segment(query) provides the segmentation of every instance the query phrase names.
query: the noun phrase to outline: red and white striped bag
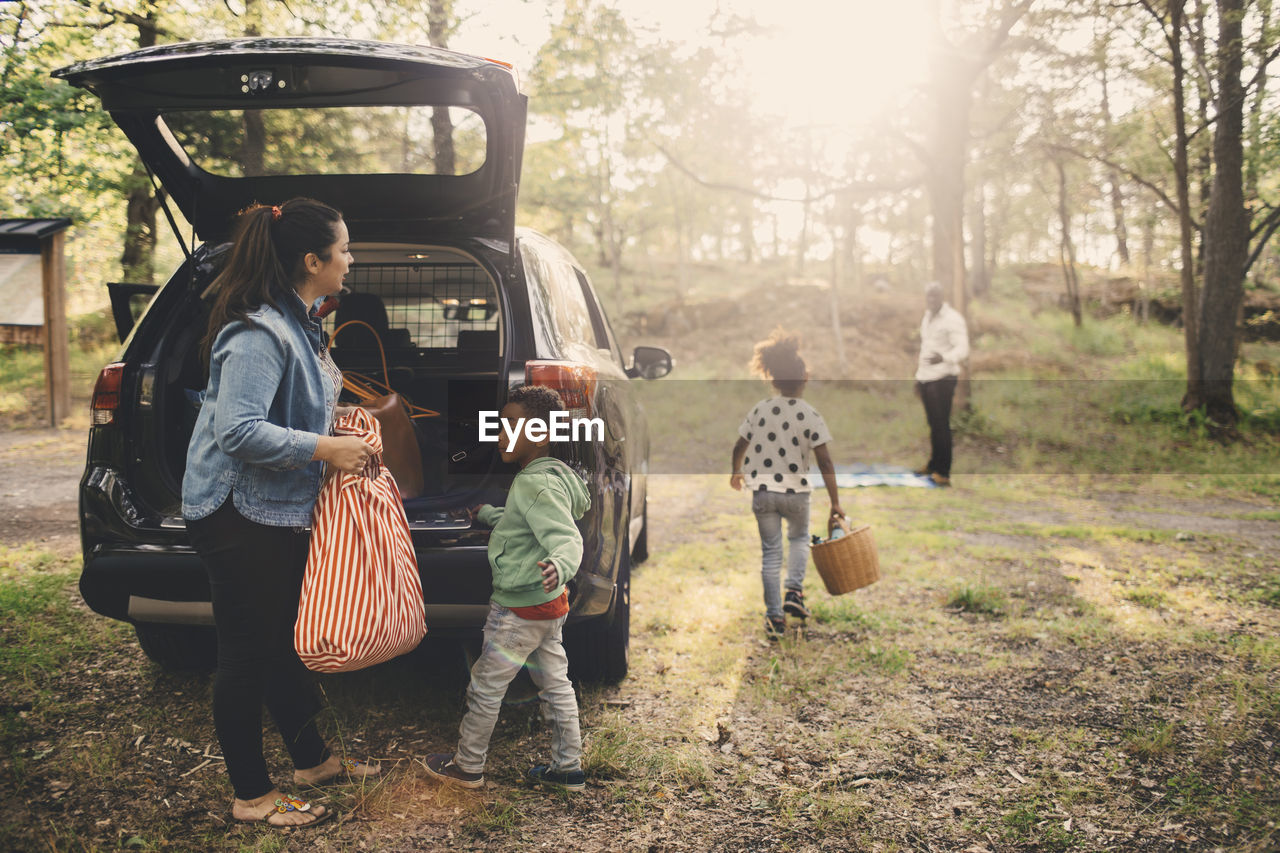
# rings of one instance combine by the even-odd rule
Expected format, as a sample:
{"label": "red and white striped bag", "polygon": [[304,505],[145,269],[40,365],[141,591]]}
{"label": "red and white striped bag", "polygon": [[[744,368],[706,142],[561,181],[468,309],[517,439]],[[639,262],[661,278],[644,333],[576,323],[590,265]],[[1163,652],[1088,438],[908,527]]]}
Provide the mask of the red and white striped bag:
{"label": "red and white striped bag", "polygon": [[322,485],[313,515],[313,528],[295,631],[295,648],[307,668],[320,672],[352,671],[375,665],[415,649],[426,632],[422,588],[407,521],[397,485],[388,469],[381,464],[381,433],[378,421],[359,407],[336,421],[335,433],[359,436],[374,449],[369,476],[337,472]]}

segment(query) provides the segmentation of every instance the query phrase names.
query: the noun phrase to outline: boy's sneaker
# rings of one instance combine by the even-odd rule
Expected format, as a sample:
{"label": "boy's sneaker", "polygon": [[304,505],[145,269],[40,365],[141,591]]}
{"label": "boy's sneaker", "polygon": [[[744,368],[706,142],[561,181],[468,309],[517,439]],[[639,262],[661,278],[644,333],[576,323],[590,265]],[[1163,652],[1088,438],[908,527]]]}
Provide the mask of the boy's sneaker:
{"label": "boy's sneaker", "polygon": [[570,771],[553,771],[549,765],[538,765],[528,770],[527,779],[532,783],[552,787],[571,792],[579,792],[585,790],[585,774],[581,769]]}
{"label": "boy's sneaker", "polygon": [[776,642],[784,638],[786,634],[786,623],[785,618],[778,618],[766,617],[765,622],[765,633],[768,640],[772,642]]}
{"label": "boy's sneaker", "polygon": [[783,607],[785,612],[802,619],[806,619],[810,617],[811,613],[805,605],[803,593],[796,590],[788,590],[785,595]]}
{"label": "boy's sneaker", "polygon": [[474,789],[482,787],[484,783],[483,773],[471,773],[461,769],[454,763],[452,754],[429,754],[426,758],[424,764],[429,775],[443,782],[465,788]]}

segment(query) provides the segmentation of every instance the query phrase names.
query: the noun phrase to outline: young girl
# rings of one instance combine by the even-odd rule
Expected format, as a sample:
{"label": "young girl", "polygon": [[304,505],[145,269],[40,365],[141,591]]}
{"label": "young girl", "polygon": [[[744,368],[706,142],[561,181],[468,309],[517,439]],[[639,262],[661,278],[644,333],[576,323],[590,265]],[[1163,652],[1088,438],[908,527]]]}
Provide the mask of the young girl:
{"label": "young girl", "polygon": [[[778,329],[766,340],[755,345],[752,372],[770,381],[777,395],[756,403],[739,427],[739,437],[732,451],[731,488],[749,488],[761,538],[766,637],[775,642],[786,634],[785,612],[804,620],[810,614],[804,603],[803,588],[809,553],[810,449],[816,459],[829,497],[831,517],[843,517],[828,446],[832,438],[819,412],[801,399],[808,376],[797,336]],[[787,520],[789,547],[785,599],[780,596],[779,583],[783,559],[782,520]]]}

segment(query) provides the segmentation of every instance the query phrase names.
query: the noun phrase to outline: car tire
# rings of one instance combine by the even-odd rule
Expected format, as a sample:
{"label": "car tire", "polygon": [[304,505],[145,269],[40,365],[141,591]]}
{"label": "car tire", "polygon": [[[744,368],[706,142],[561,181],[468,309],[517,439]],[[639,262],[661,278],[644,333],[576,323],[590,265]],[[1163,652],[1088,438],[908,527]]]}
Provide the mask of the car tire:
{"label": "car tire", "polygon": [[631,554],[631,564],[635,565],[643,562],[647,559],[649,555],[647,543],[647,494],[642,505],[642,525]]}
{"label": "car tire", "polygon": [[217,666],[217,647],[216,632],[213,627],[148,623],[135,623],[134,627],[140,646],[148,658],[166,670],[209,672]]}
{"label": "car tire", "polygon": [[618,593],[611,613],[566,628],[564,642],[569,659],[570,678],[574,681],[613,684],[618,683],[626,677],[629,667],[630,600],[630,569],[629,548],[624,547],[618,573]]}

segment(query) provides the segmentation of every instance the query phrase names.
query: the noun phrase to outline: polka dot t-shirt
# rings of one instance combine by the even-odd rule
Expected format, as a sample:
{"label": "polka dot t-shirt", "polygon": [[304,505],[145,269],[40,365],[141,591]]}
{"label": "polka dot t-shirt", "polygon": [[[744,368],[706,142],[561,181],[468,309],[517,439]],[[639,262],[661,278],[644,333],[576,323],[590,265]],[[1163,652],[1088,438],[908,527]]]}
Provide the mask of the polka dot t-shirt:
{"label": "polka dot t-shirt", "polygon": [[754,407],[739,427],[739,434],[748,444],[742,466],[746,487],[752,491],[763,489],[774,492],[810,492],[812,488],[808,476],[810,465],[810,449],[830,442],[831,436],[821,414],[801,398],[774,397],[762,401]]}

